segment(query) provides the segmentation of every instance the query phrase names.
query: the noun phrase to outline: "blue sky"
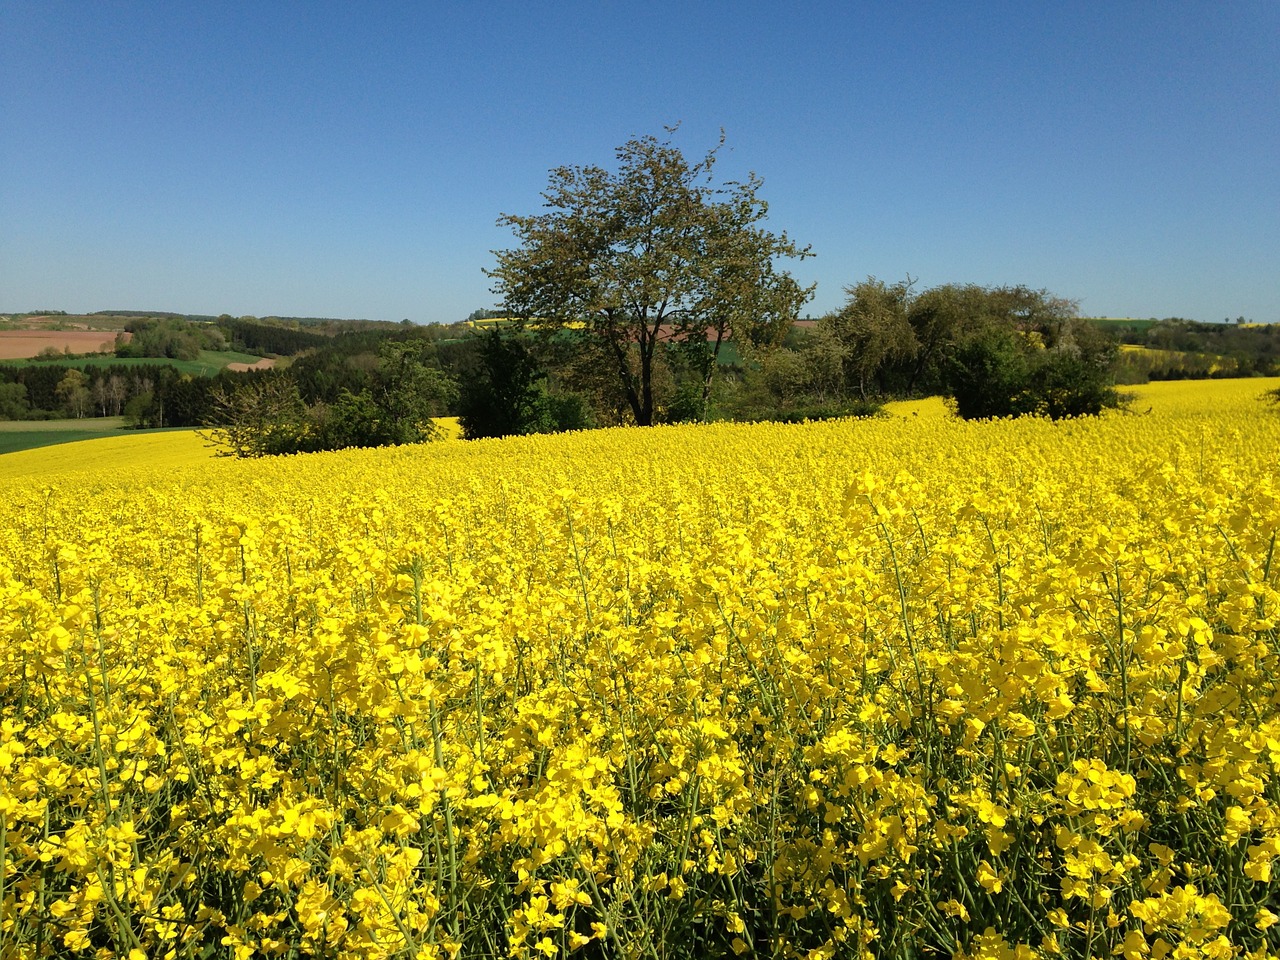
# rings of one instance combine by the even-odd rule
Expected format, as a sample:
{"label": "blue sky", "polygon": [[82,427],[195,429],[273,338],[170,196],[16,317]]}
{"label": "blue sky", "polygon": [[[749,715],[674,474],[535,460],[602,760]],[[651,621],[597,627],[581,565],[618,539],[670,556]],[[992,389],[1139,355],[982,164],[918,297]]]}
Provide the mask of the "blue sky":
{"label": "blue sky", "polygon": [[1027,285],[1078,299],[1085,315],[1280,319],[1280,2],[914,3],[325,3],[0,2],[0,38],[6,66],[0,102],[0,310],[158,309],[178,312],[328,316],[451,322],[494,302],[484,270],[513,237],[494,223],[501,213],[535,213],[551,166],[612,163],[615,146],[679,121],[675,142],[694,158],[727,136],[718,171],[728,178],[759,173],[772,226],[816,253],[792,271],[818,288],[809,312],[829,312],[862,277]]}

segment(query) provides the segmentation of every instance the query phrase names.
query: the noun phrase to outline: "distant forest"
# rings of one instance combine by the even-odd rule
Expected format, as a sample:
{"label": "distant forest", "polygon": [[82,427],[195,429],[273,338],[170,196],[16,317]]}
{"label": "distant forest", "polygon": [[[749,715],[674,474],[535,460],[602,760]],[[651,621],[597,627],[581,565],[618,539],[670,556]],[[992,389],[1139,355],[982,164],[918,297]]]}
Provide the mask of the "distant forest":
{"label": "distant forest", "polygon": [[[416,342],[437,366],[432,345],[450,329],[439,325],[423,327],[396,323],[309,318],[202,317],[159,312],[101,311],[91,316],[124,318],[123,331],[131,336],[116,336],[115,361],[105,365],[97,358],[57,355],[0,364],[0,419],[49,419],[67,417],[124,416],[130,424],[142,427],[186,427],[206,425],[216,418],[216,397],[263,379],[287,378],[298,385],[307,404],[337,402],[344,389],[356,394],[370,386],[380,349],[387,343]],[[184,373],[178,362],[195,360],[205,351],[231,351],[274,359],[280,369],[242,372],[223,370],[210,377]],[[171,366],[155,360],[172,360]]]}
{"label": "distant forest", "polygon": [[1243,318],[1229,323],[1206,323],[1177,318],[1168,318],[1158,321],[1102,321],[1098,324],[1116,336],[1122,345],[1142,349],[1122,351],[1116,373],[1122,383],[1139,383],[1152,380],[1197,379],[1215,377],[1269,376],[1280,375],[1280,323],[1264,324],[1246,323]]}

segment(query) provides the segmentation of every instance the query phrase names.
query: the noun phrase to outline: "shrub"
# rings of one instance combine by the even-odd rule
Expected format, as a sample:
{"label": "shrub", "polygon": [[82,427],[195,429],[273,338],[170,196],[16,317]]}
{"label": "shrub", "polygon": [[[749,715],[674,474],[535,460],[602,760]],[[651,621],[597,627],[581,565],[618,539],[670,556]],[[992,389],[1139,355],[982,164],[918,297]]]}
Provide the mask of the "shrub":
{"label": "shrub", "polygon": [[583,396],[573,393],[552,393],[545,385],[546,374],[524,343],[515,337],[493,330],[486,334],[478,355],[478,363],[461,385],[459,405],[459,419],[466,439],[559,432],[587,428],[596,425],[590,409]]}
{"label": "shrub", "polygon": [[1114,387],[1106,348],[1084,349],[1067,337],[1054,346],[1046,348],[1037,339],[1008,328],[994,328],[960,346],[948,366],[948,388],[958,414],[965,419],[982,419],[1033,414],[1056,419],[1100,414],[1103,409],[1120,406],[1121,399]]}

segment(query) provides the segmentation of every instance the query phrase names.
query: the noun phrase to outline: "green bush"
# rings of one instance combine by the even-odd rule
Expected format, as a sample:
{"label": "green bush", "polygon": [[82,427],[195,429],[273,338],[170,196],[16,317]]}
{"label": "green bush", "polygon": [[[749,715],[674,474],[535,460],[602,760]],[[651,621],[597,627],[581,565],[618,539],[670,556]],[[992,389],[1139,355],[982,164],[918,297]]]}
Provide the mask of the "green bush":
{"label": "green bush", "polygon": [[1083,349],[1068,338],[1050,348],[1043,347],[1037,339],[1008,328],[992,328],[958,348],[949,363],[947,386],[958,415],[965,419],[984,419],[1037,414],[1054,419],[1100,414],[1103,409],[1119,406],[1121,399],[1113,384],[1107,351]]}
{"label": "green bush", "polygon": [[484,335],[476,366],[463,381],[460,391],[458,416],[466,439],[558,432],[595,426],[594,416],[584,398],[574,393],[555,393],[546,388],[544,371],[523,342],[516,337],[494,330]]}

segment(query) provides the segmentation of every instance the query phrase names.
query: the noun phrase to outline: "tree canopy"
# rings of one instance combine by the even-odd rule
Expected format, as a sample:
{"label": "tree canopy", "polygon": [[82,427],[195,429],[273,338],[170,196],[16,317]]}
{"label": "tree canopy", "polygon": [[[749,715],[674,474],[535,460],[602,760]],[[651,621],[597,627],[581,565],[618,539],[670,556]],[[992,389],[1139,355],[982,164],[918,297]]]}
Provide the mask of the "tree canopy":
{"label": "tree canopy", "polygon": [[722,140],[699,161],[691,163],[670,140],[645,135],[616,148],[617,171],[594,166],[563,166],[552,170],[544,196],[546,212],[526,216],[505,214],[498,224],[512,228],[519,245],[495,253],[498,265],[489,272],[506,309],[521,322],[549,334],[568,330],[613,369],[636,424],[649,425],[655,420],[654,373],[662,345],[677,342],[700,350],[704,399],[709,393],[721,344],[730,338],[740,345],[778,344],[813,290],[800,285],[776,261],[806,257],[809,250],[763,227],[768,205],[756,195],[763,182],[753,174],[742,182],[715,182],[714,168]]}
{"label": "tree canopy", "polygon": [[845,394],[909,395],[920,390],[947,394],[962,418],[977,418],[1039,414],[1055,418],[1096,414],[1121,401],[1113,386],[1117,349],[1113,338],[1093,324],[1078,317],[1076,302],[1023,286],[987,287],[947,284],[915,293],[911,279],[889,284],[872,277],[847,288],[848,302],[839,310],[822,318],[807,360],[841,364]]}

